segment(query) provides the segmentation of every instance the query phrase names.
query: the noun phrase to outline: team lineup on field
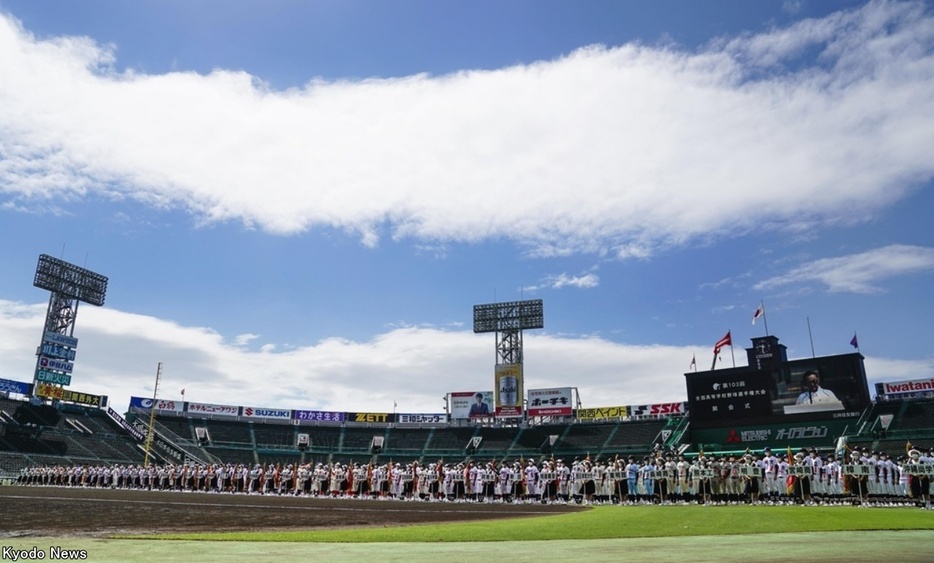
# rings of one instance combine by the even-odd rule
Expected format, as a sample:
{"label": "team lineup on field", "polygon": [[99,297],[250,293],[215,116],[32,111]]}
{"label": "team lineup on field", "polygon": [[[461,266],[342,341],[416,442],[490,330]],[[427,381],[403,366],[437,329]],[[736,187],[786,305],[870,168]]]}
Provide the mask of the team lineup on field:
{"label": "team lineup on field", "polygon": [[648,504],[696,503],[700,504],[777,503],[829,504],[844,503],[885,506],[917,505],[930,510],[931,476],[934,472],[934,451],[925,455],[913,448],[896,461],[884,453],[853,450],[843,459],[813,451],[777,456],[767,447],[761,454],[697,456],[688,460],[684,455],[664,454],[635,459],[592,460],[588,458],[567,463],[562,459],[520,460],[512,462],[478,461],[393,464],[324,463],[260,465],[230,464],[195,465],[31,466],[23,469],[16,483],[25,486],[52,486],[349,498],[366,498],[444,502],[511,503]]}

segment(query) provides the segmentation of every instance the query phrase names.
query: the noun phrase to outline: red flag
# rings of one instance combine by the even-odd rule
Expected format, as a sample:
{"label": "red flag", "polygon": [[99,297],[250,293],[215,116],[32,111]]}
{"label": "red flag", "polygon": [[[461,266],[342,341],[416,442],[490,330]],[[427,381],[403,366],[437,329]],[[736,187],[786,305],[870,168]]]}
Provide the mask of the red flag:
{"label": "red flag", "polygon": [[714,350],[714,356],[719,355],[720,350],[725,346],[732,346],[731,337],[731,333],[732,332],[728,331],[725,336],[718,341],[715,345]]}
{"label": "red flag", "polygon": [[[796,476],[789,474],[786,478],[786,493],[790,495],[794,494],[796,478]],[[795,459],[792,453],[790,446],[787,446],[786,460],[789,467],[795,465]]]}

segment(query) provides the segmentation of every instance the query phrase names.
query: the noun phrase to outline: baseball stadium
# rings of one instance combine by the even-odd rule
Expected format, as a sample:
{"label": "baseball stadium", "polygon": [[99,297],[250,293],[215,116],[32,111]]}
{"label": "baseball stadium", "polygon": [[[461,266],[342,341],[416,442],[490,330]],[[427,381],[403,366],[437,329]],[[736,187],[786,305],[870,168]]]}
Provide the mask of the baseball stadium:
{"label": "baseball stadium", "polygon": [[[121,413],[103,397],[64,389],[77,340],[71,337],[75,316],[68,304],[102,297],[107,280],[63,263],[43,256],[36,284],[53,292],[34,381],[1,380],[0,411],[0,535],[4,560],[59,558],[126,561],[263,560],[314,555],[378,557],[393,561],[435,560],[439,557],[504,551],[511,561],[552,560],[577,557],[609,562],[636,548],[656,560],[738,560],[752,555],[761,560],[863,560],[884,552],[906,561],[929,560],[934,518],[930,498],[934,459],[934,380],[880,382],[871,396],[860,352],[792,360],[776,336],[755,337],[747,351],[748,366],[684,373],[687,402],[581,408],[574,388],[524,389],[521,331],[542,326],[541,300],[479,305],[474,308],[474,331],[497,333],[496,389],[448,392],[444,413],[334,412],[133,397]],[[61,280],[83,275],[90,292],[68,293]],[[863,550],[854,558],[843,544]]]}
{"label": "baseball stadium", "polygon": [[934,354],[928,340],[934,264],[934,0],[666,0],[662,1],[200,0],[0,0],[0,472],[0,562],[43,561],[250,563],[329,560],[416,563],[491,560],[508,562],[934,562]]}

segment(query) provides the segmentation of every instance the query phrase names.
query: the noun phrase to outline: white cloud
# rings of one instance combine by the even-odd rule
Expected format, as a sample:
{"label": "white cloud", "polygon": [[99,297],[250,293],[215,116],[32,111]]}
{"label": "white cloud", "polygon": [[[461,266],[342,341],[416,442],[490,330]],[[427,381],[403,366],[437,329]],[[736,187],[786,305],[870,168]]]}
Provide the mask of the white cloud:
{"label": "white cloud", "polygon": [[251,333],[246,333],[238,335],[234,338],[234,344],[237,346],[246,346],[251,342],[259,338],[260,335]]}
{"label": "white cloud", "polygon": [[[116,411],[125,410],[131,396],[151,397],[158,363],[162,363],[160,397],[178,399],[182,387],[187,401],[285,408],[391,412],[393,400],[398,402],[398,412],[442,412],[442,398],[447,392],[493,389],[493,336],[414,327],[393,329],[366,342],[332,338],[276,353],[269,345],[257,352],[228,343],[217,332],[106,308],[82,308],[74,335],[80,339],[71,389],[109,396]],[[706,355],[710,347],[634,346],[609,342],[598,338],[574,339],[532,333],[524,337],[526,388],[577,386],[586,407],[685,401],[683,374],[693,354]],[[40,339],[46,307],[0,300],[0,371],[7,380],[31,381],[35,363],[34,350]]]}
{"label": "white cloud", "polygon": [[566,287],[574,287],[582,289],[593,288],[599,286],[599,276],[592,272],[575,276],[571,276],[566,273],[562,273],[557,275],[550,275],[543,278],[539,284],[523,287],[522,290],[527,291],[537,291],[541,289],[560,289]]}
{"label": "white cloud", "polygon": [[828,290],[834,292],[869,293],[883,291],[877,284],[882,281],[893,277],[919,273],[934,269],[934,248],[904,245],[891,245],[854,255],[816,260],[792,269],[788,273],[759,282],[753,288],[757,290],[767,290],[790,284],[799,284],[816,281],[825,284]]}
{"label": "white cloud", "polygon": [[563,273],[558,276],[554,283],[554,288],[560,288],[568,286],[580,288],[591,288],[599,286],[599,276],[593,273],[590,273],[579,276],[569,276]]}
{"label": "white cloud", "polygon": [[[75,334],[80,339],[71,389],[110,397],[112,406],[122,413],[132,396],[151,397],[158,363],[162,363],[160,397],[178,399],[184,387],[186,400],[231,405],[347,411],[392,412],[392,402],[398,402],[397,412],[442,412],[442,397],[448,392],[493,389],[493,367],[490,362],[494,345],[492,335],[475,335],[470,332],[415,328],[394,329],[365,342],[333,338],[276,353],[270,344],[257,352],[231,345],[211,329],[183,326],[159,319],[110,309],[83,307]],[[711,346],[636,346],[611,342],[598,338],[571,338],[535,333],[524,337],[526,388],[577,387],[584,407],[647,404],[686,401],[683,373],[687,372],[693,356],[704,369]],[[34,351],[40,339],[46,304],[24,304],[0,299],[0,374],[8,380],[31,381],[35,363]],[[934,376],[934,359],[908,360],[868,357],[866,363],[871,383]],[[736,354],[737,366],[745,365],[745,355]]]}
{"label": "white cloud", "polygon": [[[636,45],[583,48],[560,59],[496,70],[354,81],[311,81],[304,88],[274,92],[245,72],[218,70],[208,75],[180,72],[158,75],[115,70],[115,49],[84,38],[37,39],[8,16],[0,16],[0,191],[14,209],[100,193],[186,209],[203,222],[236,220],[275,233],[297,233],[319,225],[356,233],[372,247],[385,235],[431,243],[511,237],[541,256],[591,252],[642,258],[662,246],[758,228],[791,228],[865,219],[874,208],[892,202],[934,174],[928,147],[934,146],[934,20],[922,4],[871,3],[860,9],[759,34],[718,41],[698,53]],[[820,52],[817,65],[799,60],[802,52]]]}

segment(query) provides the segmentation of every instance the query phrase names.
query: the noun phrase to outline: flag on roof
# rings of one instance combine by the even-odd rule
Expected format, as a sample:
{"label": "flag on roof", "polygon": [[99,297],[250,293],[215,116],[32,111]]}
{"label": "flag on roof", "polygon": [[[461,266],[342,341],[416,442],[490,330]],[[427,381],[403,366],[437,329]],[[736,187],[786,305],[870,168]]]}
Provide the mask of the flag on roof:
{"label": "flag on roof", "polygon": [[755,310],[752,320],[752,325],[755,325],[758,318],[764,315],[764,304],[760,303],[759,307]]}
{"label": "flag on roof", "polygon": [[725,336],[718,341],[715,345],[714,350],[714,355],[719,355],[720,350],[724,347],[732,345],[731,338],[731,331],[728,331]]}

